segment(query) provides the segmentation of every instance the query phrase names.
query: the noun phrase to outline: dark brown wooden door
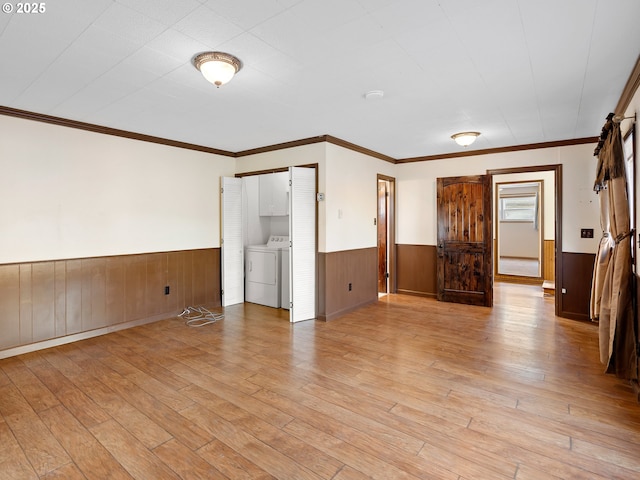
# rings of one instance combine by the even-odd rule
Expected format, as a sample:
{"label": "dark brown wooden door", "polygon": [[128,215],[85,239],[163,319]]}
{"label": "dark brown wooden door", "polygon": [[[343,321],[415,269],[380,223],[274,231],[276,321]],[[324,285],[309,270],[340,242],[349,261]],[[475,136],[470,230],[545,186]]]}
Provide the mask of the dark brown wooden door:
{"label": "dark brown wooden door", "polygon": [[378,292],[383,293],[387,293],[387,264],[388,260],[387,255],[387,201],[388,195],[386,182],[378,180],[378,204],[377,227],[378,262]]}
{"label": "dark brown wooden door", "polygon": [[442,178],[437,179],[438,230],[437,235],[437,272],[438,300],[451,302],[477,305],[492,306],[492,263],[491,192],[490,175]]}

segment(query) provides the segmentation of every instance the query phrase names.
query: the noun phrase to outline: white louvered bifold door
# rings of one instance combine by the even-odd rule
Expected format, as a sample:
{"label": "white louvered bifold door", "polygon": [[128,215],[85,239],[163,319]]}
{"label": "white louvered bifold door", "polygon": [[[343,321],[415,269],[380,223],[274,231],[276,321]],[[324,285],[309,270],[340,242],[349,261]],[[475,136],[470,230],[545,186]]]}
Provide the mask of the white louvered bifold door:
{"label": "white louvered bifold door", "polygon": [[242,217],[242,187],[243,183],[241,178],[221,177],[221,213],[222,231],[221,254],[222,258],[221,265],[222,306],[227,306],[244,302],[244,263]]}
{"label": "white louvered bifold door", "polygon": [[296,322],[316,318],[315,308],[316,304],[316,169],[310,168],[290,167],[290,238],[292,246],[290,250],[290,322]]}

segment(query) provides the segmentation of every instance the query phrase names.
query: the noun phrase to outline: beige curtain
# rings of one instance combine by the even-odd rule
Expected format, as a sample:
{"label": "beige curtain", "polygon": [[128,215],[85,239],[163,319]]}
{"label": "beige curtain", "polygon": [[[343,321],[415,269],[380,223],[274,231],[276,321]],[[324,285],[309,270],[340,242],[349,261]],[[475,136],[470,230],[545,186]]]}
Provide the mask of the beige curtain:
{"label": "beige curtain", "polygon": [[600,210],[600,221],[602,232],[602,237],[599,244],[593,271],[590,309],[590,318],[594,321],[599,320],[603,287],[613,248],[615,243],[610,234],[609,217],[609,203],[608,192],[597,188]]}
{"label": "beige curtain", "polygon": [[[592,294],[592,318],[599,321],[600,360],[606,365],[606,371],[627,379],[637,379],[636,333],[634,326],[634,316],[632,298],[631,239],[625,167],[619,124],[609,120],[603,131],[608,133],[598,153],[599,160],[596,185],[601,191],[600,196],[607,195],[610,238],[603,237],[594,268],[594,274]],[[602,207],[605,200],[601,200],[601,214],[606,207]]]}

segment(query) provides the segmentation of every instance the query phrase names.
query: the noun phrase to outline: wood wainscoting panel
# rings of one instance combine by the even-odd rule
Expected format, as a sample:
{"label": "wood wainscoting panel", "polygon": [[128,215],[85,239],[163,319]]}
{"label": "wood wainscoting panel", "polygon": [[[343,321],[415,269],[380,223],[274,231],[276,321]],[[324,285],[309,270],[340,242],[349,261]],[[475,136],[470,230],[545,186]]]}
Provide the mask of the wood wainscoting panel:
{"label": "wood wainscoting panel", "polygon": [[147,306],[146,292],[147,288],[146,277],[147,255],[132,255],[124,258],[125,274],[125,321],[130,321],[137,320],[145,317]]}
{"label": "wood wainscoting panel", "polygon": [[[168,255],[161,253],[157,253],[148,255],[146,269],[145,308],[148,315],[152,316],[160,314],[166,311],[167,307],[171,310],[175,310],[176,304],[173,300],[177,297],[174,295],[164,295],[165,286],[170,286],[168,283]],[[170,298],[171,302],[166,301]]]}
{"label": "wood wainscoting panel", "polygon": [[[36,262],[0,265],[0,351],[12,348],[102,329],[120,324],[163,318],[180,313],[185,307],[203,305],[214,307],[221,306],[220,285],[220,248],[194,250]],[[170,293],[165,296],[165,286],[170,288]]]}
{"label": "wood wainscoting panel", "polygon": [[[368,304],[377,301],[378,296],[377,287],[377,276],[378,266],[377,247],[325,253],[319,253],[318,268],[319,295],[318,306],[318,319],[328,321]],[[348,289],[351,283],[351,290]]]}
{"label": "wood wainscoting panel", "polygon": [[20,343],[20,266],[15,263],[10,265],[0,265],[0,297],[0,349],[6,348]]}
{"label": "wood wainscoting panel", "polygon": [[55,336],[55,262],[41,262],[32,264],[31,284],[32,294],[32,329],[33,341],[38,341],[47,339]]}
{"label": "wood wainscoting panel", "polygon": [[125,321],[125,302],[123,302],[126,290],[125,277],[125,266],[122,257],[110,257],[106,259],[106,295],[105,297],[107,317],[114,323],[121,323]]}
{"label": "wood wainscoting panel", "polygon": [[[572,319],[581,320],[589,320],[590,314],[590,303],[591,285],[595,254],[562,252],[563,285],[556,285],[556,295],[561,295],[561,299],[559,316]],[[562,294],[563,289],[567,292]]]}
{"label": "wood wainscoting panel", "polygon": [[397,256],[397,265],[398,293],[402,293],[422,296],[435,297],[437,294],[437,250],[435,246],[429,245],[421,245],[399,244],[396,246]]}
{"label": "wood wainscoting panel", "polygon": [[32,318],[33,314],[32,301],[32,264],[20,264],[19,289],[19,295],[20,311],[19,315],[20,329],[20,343],[28,343],[32,341],[33,335],[33,331]]}
{"label": "wood wainscoting panel", "polygon": [[107,286],[106,263],[106,257],[82,259],[82,331],[92,330],[106,326],[112,323],[106,314],[106,294]]}
{"label": "wood wainscoting panel", "polygon": [[[82,332],[82,260],[80,259],[66,261],[66,280],[65,301],[66,335]],[[124,298],[120,298],[121,303]]]}
{"label": "wood wainscoting panel", "polygon": [[64,261],[56,261],[54,264],[54,275],[55,317],[55,337],[61,337],[66,335],[66,266]]}
{"label": "wood wainscoting panel", "polygon": [[555,240],[544,240],[543,245],[543,277],[544,281],[555,282]]}

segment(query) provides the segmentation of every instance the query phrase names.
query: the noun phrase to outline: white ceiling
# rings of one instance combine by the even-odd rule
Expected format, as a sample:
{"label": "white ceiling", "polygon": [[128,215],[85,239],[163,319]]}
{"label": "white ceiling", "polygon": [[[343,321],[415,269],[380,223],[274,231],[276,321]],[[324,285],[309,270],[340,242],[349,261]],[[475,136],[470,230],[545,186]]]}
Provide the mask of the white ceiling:
{"label": "white ceiling", "polygon": [[[0,105],[234,152],[327,134],[395,158],[404,158],[462,151],[449,136],[465,129],[483,132],[473,150],[598,136],[607,114],[614,109],[640,52],[640,0],[49,0],[42,14],[0,14]],[[230,83],[217,89],[206,81],[192,64],[193,56],[209,49],[229,52],[240,58],[245,66]],[[365,101],[364,94],[371,90],[384,90],[382,100]]]}

